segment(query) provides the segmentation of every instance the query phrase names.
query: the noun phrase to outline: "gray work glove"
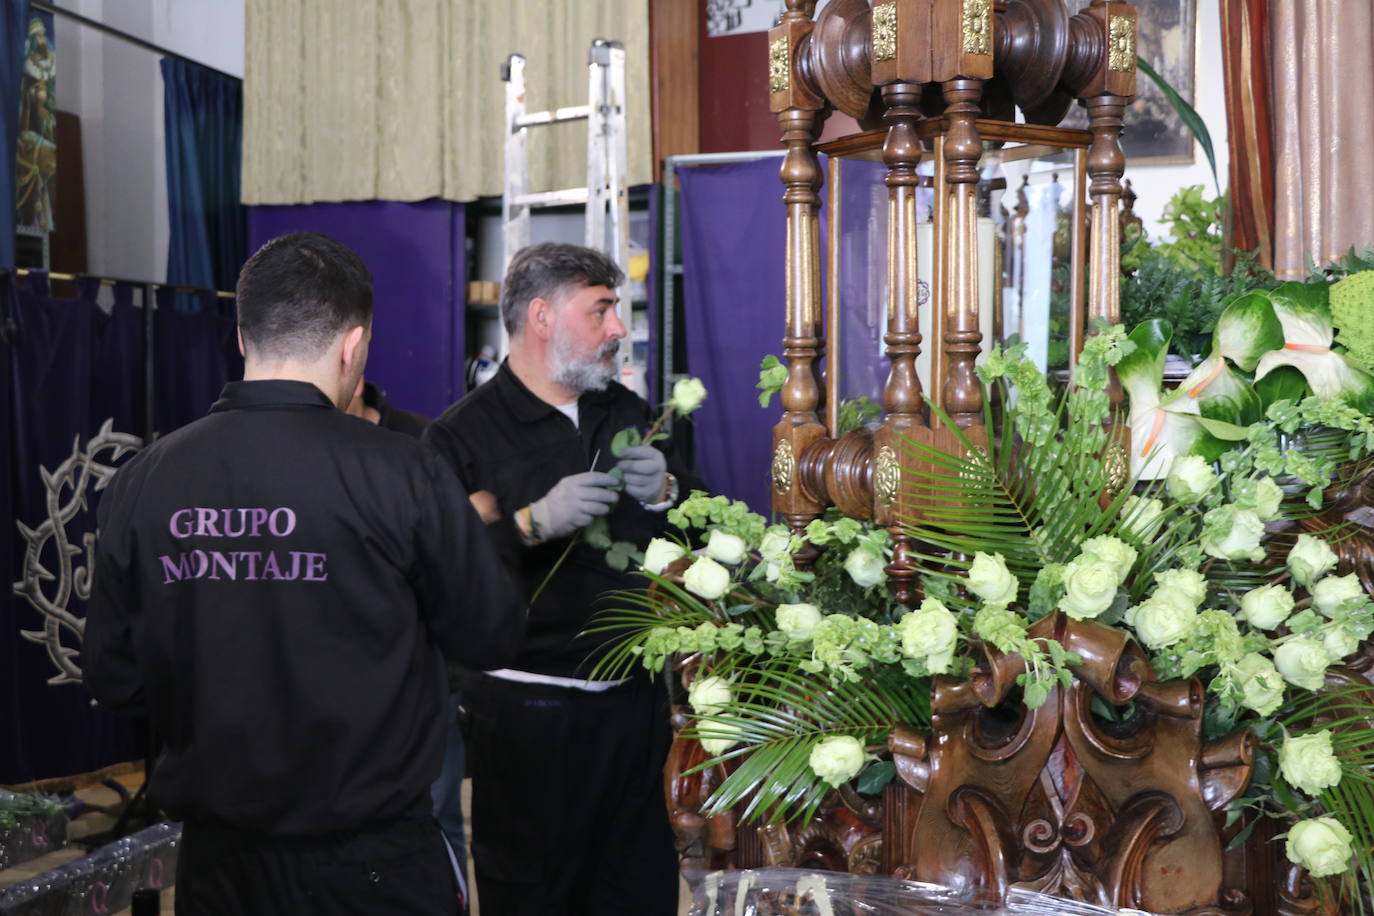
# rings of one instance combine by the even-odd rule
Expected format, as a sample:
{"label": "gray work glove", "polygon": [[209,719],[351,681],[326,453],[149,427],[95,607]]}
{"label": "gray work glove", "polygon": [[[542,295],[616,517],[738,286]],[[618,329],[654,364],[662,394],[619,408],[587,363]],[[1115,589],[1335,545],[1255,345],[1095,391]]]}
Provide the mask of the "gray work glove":
{"label": "gray work glove", "polygon": [[594,517],[605,515],[619,498],[617,479],[608,473],[589,471],[568,476],[559,481],[545,496],[530,505],[530,515],[536,540],[544,541],[568,535],[590,523]]}
{"label": "gray work glove", "polygon": [[650,445],[638,445],[622,450],[616,466],[622,471],[626,492],[642,504],[654,504],[662,499],[665,487],[666,473],[666,459],[662,452]]}

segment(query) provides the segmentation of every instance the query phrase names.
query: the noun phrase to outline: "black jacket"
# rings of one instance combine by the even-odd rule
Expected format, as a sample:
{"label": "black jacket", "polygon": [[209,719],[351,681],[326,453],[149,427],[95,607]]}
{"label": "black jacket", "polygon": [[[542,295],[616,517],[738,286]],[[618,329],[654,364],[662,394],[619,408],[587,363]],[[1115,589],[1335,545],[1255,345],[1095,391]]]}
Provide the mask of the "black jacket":
{"label": "black jacket", "polygon": [[289,381],[231,382],[208,416],[158,440],[117,472],[98,506],[99,540],[83,650],[86,683],[102,705],[147,714],[166,744],[149,787],[154,800],[176,818],[210,819],[279,836],[344,831],[372,821],[428,810],[428,787],[439,771],[443,748],[445,685],[440,651],[468,667],[498,667],[510,660],[525,615],[457,479],[436,455],[419,442],[341,412],[313,385]]}
{"label": "black jacket", "polygon": [[364,382],[363,401],[365,405],[377,411],[379,415],[377,423],[380,427],[419,438],[430,421],[428,417],[397,407],[389,402],[379,388],[371,382]]}
{"label": "black jacket", "polygon": [[[454,467],[468,492],[489,491],[497,498],[501,519],[486,526],[523,597],[532,596],[569,543],[567,537],[525,548],[512,517],[517,510],[541,498],[562,478],[593,469],[607,471],[615,465],[610,441],[622,428],[634,426],[644,433],[655,419],[647,402],[614,381],[603,391],[580,396],[578,428],[562,413],[530,392],[504,362],[496,375],[431,422],[424,436]],[[531,609],[521,651],[509,668],[562,677],[588,677],[594,651],[615,638],[602,633],[578,637],[596,611],[625,605],[607,596],[613,590],[644,587],[645,579],[632,571],[618,572],[607,566],[604,553],[579,540]],[[608,515],[611,538],[643,547],[666,528],[665,513],[648,511],[624,494]],[[664,450],[682,496],[705,487],[670,443]]]}

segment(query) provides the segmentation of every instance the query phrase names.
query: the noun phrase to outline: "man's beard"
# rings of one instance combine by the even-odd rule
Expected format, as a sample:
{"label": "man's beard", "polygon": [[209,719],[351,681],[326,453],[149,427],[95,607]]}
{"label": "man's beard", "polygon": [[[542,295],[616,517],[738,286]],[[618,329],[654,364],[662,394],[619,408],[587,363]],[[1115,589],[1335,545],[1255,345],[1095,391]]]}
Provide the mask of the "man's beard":
{"label": "man's beard", "polygon": [[618,376],[618,365],[615,356],[619,348],[619,340],[606,342],[590,359],[575,352],[572,336],[560,331],[555,333],[548,355],[547,364],[550,380],[579,394],[587,392],[604,390],[609,382]]}

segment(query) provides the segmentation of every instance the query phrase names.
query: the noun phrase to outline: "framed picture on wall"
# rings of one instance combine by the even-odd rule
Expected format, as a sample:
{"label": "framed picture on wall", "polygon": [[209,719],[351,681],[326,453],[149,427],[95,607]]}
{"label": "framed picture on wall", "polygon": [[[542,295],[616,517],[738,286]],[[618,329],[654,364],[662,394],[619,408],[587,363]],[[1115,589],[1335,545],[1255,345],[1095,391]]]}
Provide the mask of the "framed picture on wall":
{"label": "framed picture on wall", "polygon": [[[1195,104],[1195,89],[1197,46],[1196,25],[1197,0],[1134,0],[1138,10],[1137,52],[1190,104]],[[1194,162],[1194,137],[1153,80],[1143,73],[1137,73],[1137,97],[1126,109],[1121,144],[1131,166],[1188,164]],[[1076,108],[1064,125],[1087,128],[1087,118],[1082,108]]]}

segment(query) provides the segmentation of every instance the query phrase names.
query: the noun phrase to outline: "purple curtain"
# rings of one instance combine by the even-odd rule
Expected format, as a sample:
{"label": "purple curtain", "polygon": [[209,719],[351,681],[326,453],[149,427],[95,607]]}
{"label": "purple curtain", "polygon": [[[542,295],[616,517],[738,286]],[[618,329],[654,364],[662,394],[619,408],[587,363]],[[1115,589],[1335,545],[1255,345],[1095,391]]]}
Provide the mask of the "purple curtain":
{"label": "purple curtain", "polygon": [[680,168],[682,230],[683,298],[689,373],[703,379],[709,398],[693,417],[699,470],[713,490],[747,502],[757,513],[772,514],[768,475],[771,450],[771,429],[782,413],[776,397],[767,409],[758,406],[756,385],[760,361],[769,353],[781,355],[781,340],[785,331],[784,270],[785,221],[778,158],[753,162]]}
{"label": "purple curtain", "polygon": [[249,253],[273,237],[295,231],[316,231],[331,236],[355,250],[373,273],[375,306],[374,333],[365,377],[379,386],[394,405],[432,417],[438,415],[464,392],[465,205],[441,200],[428,200],[415,203],[376,201],[249,207],[248,219]]}

